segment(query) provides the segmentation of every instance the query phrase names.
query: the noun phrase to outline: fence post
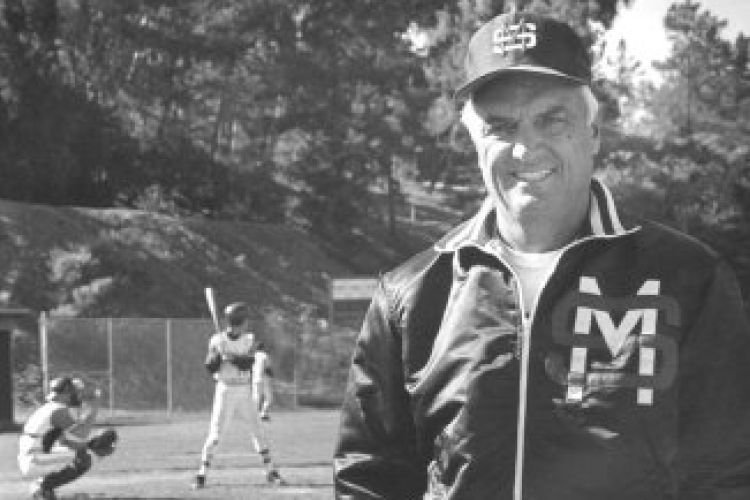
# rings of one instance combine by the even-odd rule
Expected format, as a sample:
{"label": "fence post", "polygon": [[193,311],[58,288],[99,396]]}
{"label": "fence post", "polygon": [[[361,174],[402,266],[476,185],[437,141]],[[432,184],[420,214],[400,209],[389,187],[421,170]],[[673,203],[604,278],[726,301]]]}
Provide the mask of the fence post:
{"label": "fence post", "polygon": [[306,338],[309,332],[310,320],[313,310],[312,306],[305,305],[300,315],[301,328],[297,331],[299,332],[295,339],[294,346],[294,409],[298,410],[299,392],[299,375],[300,352],[303,346],[303,339]]}
{"label": "fence post", "polygon": [[47,312],[41,311],[39,318],[39,336],[40,360],[42,373],[43,393],[43,397],[47,395],[49,384],[49,369],[48,346],[48,335]]}
{"label": "fence post", "polygon": [[298,380],[299,375],[298,373],[299,369],[298,365],[299,361],[299,354],[300,342],[299,340],[302,336],[302,331],[304,331],[305,318],[304,313],[300,316],[301,324],[301,329],[299,330],[300,334],[295,334],[293,345],[293,409],[298,410],[298,395],[299,391]]}
{"label": "fence post", "polygon": [[108,358],[109,397],[109,410],[110,416],[112,416],[114,407],[114,374],[113,359],[114,355],[113,350],[113,321],[110,316],[107,320],[107,336]]}
{"label": "fence post", "polygon": [[173,378],[172,369],[173,371],[172,362],[172,322],[171,318],[167,318],[165,331],[166,341],[166,351],[167,383],[167,411],[170,416],[173,410]]}

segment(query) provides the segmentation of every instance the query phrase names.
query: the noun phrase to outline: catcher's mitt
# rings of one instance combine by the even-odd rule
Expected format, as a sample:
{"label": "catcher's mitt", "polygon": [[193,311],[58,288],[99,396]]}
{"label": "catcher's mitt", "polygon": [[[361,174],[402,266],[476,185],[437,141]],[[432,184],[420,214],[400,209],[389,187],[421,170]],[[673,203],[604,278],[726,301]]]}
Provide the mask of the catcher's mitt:
{"label": "catcher's mitt", "polygon": [[109,428],[99,433],[88,441],[88,448],[95,454],[100,457],[111,455],[114,452],[118,438],[117,433],[115,429]]}

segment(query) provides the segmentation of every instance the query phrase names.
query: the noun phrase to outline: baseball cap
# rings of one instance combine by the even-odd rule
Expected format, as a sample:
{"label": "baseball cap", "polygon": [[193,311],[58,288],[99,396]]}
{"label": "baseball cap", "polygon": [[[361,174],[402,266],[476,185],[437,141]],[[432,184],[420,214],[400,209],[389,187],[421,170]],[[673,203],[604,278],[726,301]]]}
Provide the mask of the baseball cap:
{"label": "baseball cap", "polygon": [[589,85],[592,79],[591,60],[588,50],[584,42],[568,24],[549,18],[523,12],[498,15],[483,25],[474,33],[470,40],[465,60],[465,81],[455,92],[456,99],[467,97],[482,84],[502,74],[513,72],[527,72],[557,76],[570,81]]}

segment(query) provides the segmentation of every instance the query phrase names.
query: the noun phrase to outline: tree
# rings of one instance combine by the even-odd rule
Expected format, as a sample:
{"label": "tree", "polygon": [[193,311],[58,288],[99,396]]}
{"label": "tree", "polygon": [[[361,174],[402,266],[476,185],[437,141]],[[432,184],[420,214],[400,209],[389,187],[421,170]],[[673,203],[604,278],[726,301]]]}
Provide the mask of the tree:
{"label": "tree", "polygon": [[[249,0],[241,3],[228,0],[7,0],[4,5],[0,57],[0,176],[6,196],[43,202],[161,207],[174,212],[199,212],[258,220],[278,220],[286,216],[332,236],[354,232],[358,221],[385,211],[385,222],[394,235],[401,194],[399,176],[415,166],[434,181],[474,179],[469,139],[460,132],[451,93],[461,78],[462,52],[475,25],[508,7],[502,0],[382,0]],[[546,9],[571,21],[592,40],[596,36],[589,26],[590,17],[608,23],[615,11],[615,1],[586,2],[538,1],[514,2],[517,9]]]}
{"label": "tree", "polygon": [[750,298],[750,262],[744,250],[750,242],[750,146],[750,116],[741,110],[749,108],[747,60],[747,41],[741,33],[733,43],[720,37],[726,22],[701,9],[698,3],[687,0],[670,6],[664,22],[672,43],[672,50],[666,60],[654,65],[662,72],[663,82],[659,86],[652,84],[648,92],[640,95],[653,120],[641,127],[641,137],[621,137],[619,146],[605,159],[606,173],[628,210],[655,218],[707,241],[734,265],[746,296]]}
{"label": "tree", "polygon": [[662,71],[667,81],[666,87],[680,96],[682,105],[665,110],[673,121],[677,122],[686,133],[693,131],[696,125],[696,120],[730,113],[736,102],[733,98],[726,99],[727,95],[726,90],[735,88],[735,71],[731,65],[732,45],[720,37],[721,30],[726,26],[726,21],[718,19],[708,11],[699,12],[700,4],[689,0],[683,2],[672,4],[665,17],[664,24],[672,45],[672,53],[662,62],[656,63],[655,67]]}
{"label": "tree", "polygon": [[[412,156],[421,117],[425,113],[428,101],[423,98],[420,87],[424,79],[419,62],[398,36],[418,14],[442,6],[445,2],[364,1],[355,3],[337,0],[306,3],[298,19],[299,29],[292,40],[280,47],[282,58],[282,78],[277,87],[286,97],[286,111],[276,124],[279,131],[295,129],[310,142],[307,153],[295,163],[290,173],[299,184],[302,201],[300,205],[309,221],[334,236],[377,207],[371,187],[381,186],[386,198],[387,223],[393,232],[395,228],[395,206],[399,196],[398,183],[393,174],[393,165]],[[342,193],[351,193],[343,199]]]}

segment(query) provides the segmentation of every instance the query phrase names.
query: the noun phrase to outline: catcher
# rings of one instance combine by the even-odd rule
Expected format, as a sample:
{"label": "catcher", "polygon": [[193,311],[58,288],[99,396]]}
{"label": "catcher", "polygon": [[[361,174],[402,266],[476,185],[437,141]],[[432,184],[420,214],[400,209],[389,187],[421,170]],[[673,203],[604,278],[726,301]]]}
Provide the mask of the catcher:
{"label": "catcher", "polygon": [[200,467],[193,483],[193,488],[197,489],[205,487],[206,475],[213,456],[213,452],[228,421],[237,410],[250,425],[251,440],[255,450],[261,457],[262,462],[266,469],[266,478],[269,483],[279,485],[285,484],[272,460],[264,430],[261,424],[257,406],[253,394],[252,382],[253,368],[257,346],[254,335],[247,331],[248,317],[248,306],[242,302],[234,302],[225,307],[224,314],[229,328],[213,334],[209,342],[207,356],[204,364],[216,381],[213,406],[208,434],[203,447]]}
{"label": "catcher", "polygon": [[[80,379],[64,376],[51,381],[45,403],[36,410],[25,423],[19,442],[18,466],[24,478],[32,481],[30,489],[31,498],[48,500],[56,498],[55,489],[80,477],[90,469],[92,461],[89,451],[101,457],[109,455],[114,451],[118,435],[114,429],[106,429],[92,435],[92,428],[96,418],[101,393],[97,388],[91,398],[84,398],[84,384]],[[83,411],[79,415],[73,410],[82,407]]]}

